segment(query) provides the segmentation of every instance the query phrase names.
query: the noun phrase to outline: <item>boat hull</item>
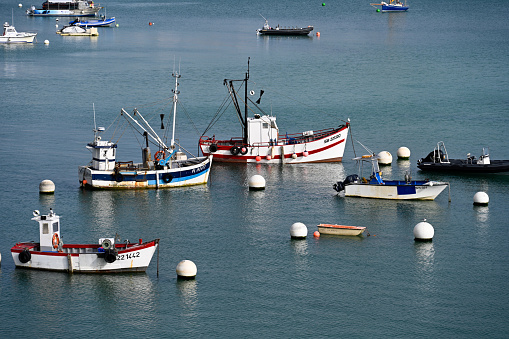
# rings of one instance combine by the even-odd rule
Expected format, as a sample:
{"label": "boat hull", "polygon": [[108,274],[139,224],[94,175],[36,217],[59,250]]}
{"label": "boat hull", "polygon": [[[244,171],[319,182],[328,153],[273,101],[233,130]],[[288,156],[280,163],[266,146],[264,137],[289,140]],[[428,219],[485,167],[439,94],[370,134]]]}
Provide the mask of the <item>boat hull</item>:
{"label": "boat hull", "polygon": [[352,236],[360,236],[365,231],[366,227],[347,226],[343,225],[342,225],[321,224],[317,226],[320,233],[321,234],[333,235]]}
{"label": "boat hull", "polygon": [[[319,136],[306,139],[292,140],[294,138],[280,138],[276,144],[244,145],[241,140],[236,141],[232,140],[219,141],[205,137],[201,138],[199,143],[202,153],[207,156],[213,154],[214,156],[214,161],[221,162],[248,163],[261,163],[276,164],[280,163],[289,164],[314,163],[325,162],[341,162],[343,157],[345,147],[349,129],[348,125],[321,136],[318,132],[313,133],[313,136]],[[246,153],[238,152],[233,152],[239,154],[231,154],[234,147],[240,149],[245,148]],[[218,148],[213,152],[212,145]]]}
{"label": "boat hull", "polygon": [[297,28],[281,29],[283,28],[275,29],[261,29],[257,30],[257,33],[261,35],[278,36],[303,36],[308,35],[313,29],[312,25],[308,27],[302,28]]}
{"label": "boat hull", "polygon": [[18,36],[20,37],[14,36],[0,36],[0,43],[33,43],[35,38],[36,34],[29,36]]}
{"label": "boat hull", "polygon": [[88,27],[108,27],[115,23],[115,19],[113,16],[112,18],[104,20],[89,20],[74,22],[73,21],[69,22],[69,24],[73,24],[77,26]]}
{"label": "boat hull", "polygon": [[382,7],[381,11],[384,12],[403,12],[408,10],[410,8],[406,6],[390,5],[382,5]]}
{"label": "boat hull", "polygon": [[473,174],[475,173],[479,174],[488,173],[496,173],[509,172],[509,160],[491,160],[489,164],[478,164],[468,163],[467,160],[455,159],[449,159],[449,163],[420,162],[418,162],[417,167],[424,171],[444,172],[457,173],[469,173]]}
{"label": "boat hull", "polygon": [[128,168],[115,171],[95,170],[88,166],[79,166],[79,178],[81,187],[89,189],[152,189],[167,188],[205,184],[208,182],[212,160],[212,156],[173,162],[173,168],[169,169],[155,170]]}
{"label": "boat hull", "polygon": [[[128,244],[127,248],[121,249],[126,245],[116,245],[118,253],[114,262],[110,263],[104,259],[104,252],[99,251],[100,245],[64,245],[62,252],[37,251],[38,244],[34,243],[17,243],[11,250],[12,257],[17,268],[22,268],[44,270],[59,271],[73,273],[109,273],[132,272],[144,272],[149,265],[154,253],[158,246],[159,238],[152,241],[140,244]],[[30,250],[31,259],[25,263],[20,262],[20,253],[26,249]]]}
{"label": "boat hull", "polygon": [[34,9],[27,14],[30,16],[36,16],[59,17],[91,17],[96,16],[101,7],[96,7],[94,8],[90,8],[71,10],[58,10]]}
{"label": "boat hull", "polygon": [[408,184],[403,181],[384,181],[384,184],[358,183],[351,183],[344,186],[345,196],[383,199],[404,200],[433,200],[446,188],[448,184],[443,182],[434,182],[430,181],[422,182],[412,182]]}

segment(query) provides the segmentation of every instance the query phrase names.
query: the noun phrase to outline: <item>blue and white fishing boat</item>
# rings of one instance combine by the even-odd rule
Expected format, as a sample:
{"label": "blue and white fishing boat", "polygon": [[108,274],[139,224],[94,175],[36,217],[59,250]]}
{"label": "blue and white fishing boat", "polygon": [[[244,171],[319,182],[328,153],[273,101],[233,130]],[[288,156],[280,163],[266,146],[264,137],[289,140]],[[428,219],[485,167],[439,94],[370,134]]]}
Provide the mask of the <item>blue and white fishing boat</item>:
{"label": "blue and white fishing boat", "polygon": [[[405,174],[405,180],[401,181],[397,180],[382,180],[382,173],[379,169],[378,164],[378,158],[373,152],[372,155],[365,155],[354,158],[359,164],[359,172],[361,176],[355,174],[347,176],[344,181],[339,181],[332,186],[337,192],[344,193],[344,196],[401,200],[434,200],[449,184],[446,182],[440,182],[425,180],[416,181],[411,179],[409,174]],[[370,164],[371,177],[367,178],[362,176],[362,170],[365,163]]]}
{"label": "blue and white fishing boat", "polygon": [[48,16],[79,17],[83,17],[96,16],[99,11],[102,7],[96,6],[92,0],[47,0],[42,4],[42,8],[38,9],[34,6],[27,10],[26,14],[30,16]]}
{"label": "blue and white fishing boat", "polygon": [[70,21],[69,24],[78,26],[93,27],[108,27],[115,23],[115,17],[110,17],[112,18],[107,19],[104,17],[99,18],[101,19],[83,20],[77,19],[73,21]]}
{"label": "blue and white fishing boat", "polygon": [[378,9],[379,9],[378,6],[380,6],[382,12],[403,12],[408,10],[409,8],[406,4],[406,0],[404,4],[398,0],[390,0],[389,4],[383,1],[382,2],[378,4],[372,3],[370,5]]}
{"label": "blue and white fishing boat", "polygon": [[[79,180],[81,187],[92,189],[119,189],[164,188],[204,184],[208,181],[213,156],[195,157],[188,157],[182,150],[187,151],[175,141],[175,130],[176,108],[178,101],[178,79],[182,76],[175,72],[175,88],[173,92],[173,125],[171,140],[169,146],[163,141],[137,109],[131,114],[122,108],[119,116],[116,120],[119,124],[113,129],[122,137],[124,129],[131,128],[136,132],[143,136],[145,145],[142,149],[142,163],[136,163],[132,161],[120,162],[116,160],[117,142],[102,140],[101,133],[106,130],[102,127],[94,128],[94,141],[85,146],[92,152],[92,161],[88,166],[79,166]],[[159,150],[152,157],[149,142],[155,144]],[[161,129],[164,129],[164,114],[160,114],[161,120]]]}

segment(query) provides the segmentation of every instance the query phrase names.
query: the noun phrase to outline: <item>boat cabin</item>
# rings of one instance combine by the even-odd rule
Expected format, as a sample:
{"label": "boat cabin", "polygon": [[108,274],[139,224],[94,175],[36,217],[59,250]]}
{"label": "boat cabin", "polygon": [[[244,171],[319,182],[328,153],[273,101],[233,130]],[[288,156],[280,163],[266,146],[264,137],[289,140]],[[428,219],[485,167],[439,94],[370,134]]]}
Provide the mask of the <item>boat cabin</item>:
{"label": "boat cabin", "polygon": [[262,144],[277,144],[279,130],[276,123],[276,118],[266,115],[262,116],[258,114],[255,114],[254,118],[248,117],[247,122],[248,129],[247,127],[248,134],[247,139],[247,143],[254,146]]}
{"label": "boat cabin", "polygon": [[113,142],[101,140],[101,136],[96,135],[93,143],[89,143],[86,147],[88,149],[92,152],[92,168],[95,170],[99,170],[110,171],[115,169],[116,161],[115,157],[117,145]]}
{"label": "boat cabin", "polygon": [[39,222],[40,236],[40,251],[58,251],[58,245],[61,244],[60,231],[60,217],[54,213],[51,208],[48,215],[40,215],[38,210],[33,211],[34,218],[30,219]]}

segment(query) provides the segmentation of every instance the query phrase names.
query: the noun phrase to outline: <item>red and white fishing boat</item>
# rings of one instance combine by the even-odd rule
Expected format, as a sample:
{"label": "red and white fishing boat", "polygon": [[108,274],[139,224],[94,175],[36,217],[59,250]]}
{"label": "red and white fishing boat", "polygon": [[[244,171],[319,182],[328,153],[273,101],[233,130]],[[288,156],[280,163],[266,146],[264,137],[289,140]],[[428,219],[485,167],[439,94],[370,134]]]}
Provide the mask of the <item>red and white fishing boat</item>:
{"label": "red and white fishing boat", "polygon": [[125,243],[115,243],[116,238],[100,238],[98,244],[64,244],[60,235],[60,217],[50,209],[49,215],[40,215],[39,211],[34,211],[34,220],[39,223],[40,242],[20,242],[11,248],[11,253],[16,267],[46,270],[83,273],[107,273],[130,272],[145,272],[159,243],[159,238],[145,243],[140,238],[138,243],[129,243],[126,239]]}
{"label": "red and white fishing boat", "polygon": [[336,235],[355,236],[362,235],[362,234],[366,229],[366,227],[350,226],[343,225],[325,224],[320,224],[317,226],[320,233],[321,234]]}
{"label": "red and white fishing boat", "polygon": [[[260,98],[255,102],[248,97],[249,61],[248,62],[248,69],[243,80],[224,79],[224,84],[227,88],[242,127],[242,137],[235,137],[227,139],[216,139],[215,135],[211,137],[203,135],[198,142],[204,156],[213,155],[214,161],[225,162],[250,163],[285,163],[292,164],[322,162],[338,162],[342,161],[350,124],[349,119],[338,127],[319,130],[311,130],[295,134],[281,134],[276,122],[276,117],[265,114],[262,109],[258,106],[264,91],[260,90]],[[234,85],[237,81],[241,84],[237,88],[244,87],[244,114],[238,100],[240,95]],[[262,114],[256,114],[252,117],[248,117],[248,111],[256,108]],[[217,121],[216,116],[209,125],[209,129]],[[250,90],[251,96],[255,94],[254,90]],[[222,108],[230,105],[223,104]],[[249,108],[248,101],[252,104]]]}

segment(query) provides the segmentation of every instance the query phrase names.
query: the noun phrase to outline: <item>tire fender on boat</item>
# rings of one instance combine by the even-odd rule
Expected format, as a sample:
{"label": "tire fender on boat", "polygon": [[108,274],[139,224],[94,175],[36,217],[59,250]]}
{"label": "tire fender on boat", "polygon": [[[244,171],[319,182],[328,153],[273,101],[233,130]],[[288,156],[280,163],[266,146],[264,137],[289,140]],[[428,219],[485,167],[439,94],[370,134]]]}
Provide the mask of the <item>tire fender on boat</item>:
{"label": "tire fender on boat", "polygon": [[119,173],[116,173],[114,176],[114,178],[116,182],[120,182],[123,181],[123,175]]}
{"label": "tire fender on boat", "polygon": [[106,250],[104,256],[104,260],[108,263],[112,263],[116,261],[116,257],[117,255],[115,251],[116,250],[111,249],[107,249],[109,250]]}
{"label": "tire fender on boat", "polygon": [[170,173],[167,173],[162,176],[162,178],[163,182],[168,183],[170,183],[172,181],[173,177]]}
{"label": "tire fender on boat", "polygon": [[23,251],[19,253],[18,258],[21,263],[26,263],[31,260],[31,254],[29,250],[28,249],[24,249]]}
{"label": "tire fender on boat", "polygon": [[238,147],[234,146],[230,149],[230,153],[233,155],[238,155],[240,151],[240,149]]}
{"label": "tire fender on boat", "polygon": [[209,147],[209,151],[212,153],[216,152],[218,149],[218,148],[217,144],[211,144]]}

